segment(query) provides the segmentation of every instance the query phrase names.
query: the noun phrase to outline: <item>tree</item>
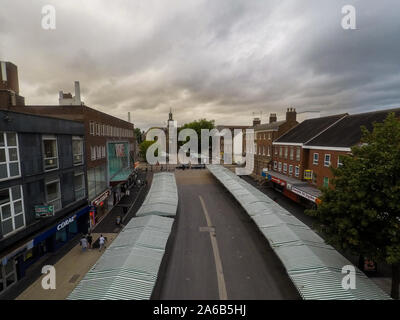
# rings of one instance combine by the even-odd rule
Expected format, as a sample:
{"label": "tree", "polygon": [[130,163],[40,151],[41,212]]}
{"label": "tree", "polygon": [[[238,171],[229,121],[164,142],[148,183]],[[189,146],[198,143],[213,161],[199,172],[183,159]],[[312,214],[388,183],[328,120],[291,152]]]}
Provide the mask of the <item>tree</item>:
{"label": "tree", "polygon": [[[146,154],[147,150],[152,144],[156,142],[157,141],[150,141],[146,140],[142,142],[141,142],[139,146],[140,154],[141,157],[147,161],[146,158]],[[157,153],[157,151],[155,152]],[[157,156],[157,154],[155,155]]]}
{"label": "tree", "polygon": [[332,182],[334,187],[330,189],[323,189],[322,201],[318,208],[313,210],[307,210],[306,213],[316,217],[318,227],[326,236],[328,242],[352,253],[368,257],[378,262],[384,262],[392,266],[392,287],[391,296],[395,299],[399,299],[400,259],[400,123],[392,112],[383,123],[374,123],[372,133],[363,126],[361,144],[352,148],[351,154],[343,158],[343,166],[333,170],[334,178]]}
{"label": "tree", "polygon": [[143,134],[139,128],[134,128],[134,132],[136,139],[137,143],[140,144],[143,142],[142,136],[143,138]]}
{"label": "tree", "polygon": [[[203,118],[203,119],[196,120],[189,123],[184,124],[183,126],[178,129],[178,136],[180,130],[189,128],[195,130],[199,139],[199,148],[198,153],[201,153],[201,129],[206,129],[210,130],[214,129],[215,125],[215,121],[213,120],[207,120]],[[183,145],[186,142],[178,142],[179,146]]]}

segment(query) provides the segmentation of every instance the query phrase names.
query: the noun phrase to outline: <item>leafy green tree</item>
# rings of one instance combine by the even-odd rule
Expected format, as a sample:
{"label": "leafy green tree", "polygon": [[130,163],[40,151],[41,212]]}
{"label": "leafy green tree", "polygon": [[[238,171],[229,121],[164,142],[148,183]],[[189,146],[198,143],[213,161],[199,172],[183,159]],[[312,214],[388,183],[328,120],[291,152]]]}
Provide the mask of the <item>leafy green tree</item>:
{"label": "leafy green tree", "polygon": [[134,133],[138,144],[140,144],[144,141],[143,140],[142,138],[143,134],[139,128],[134,128]]}
{"label": "leafy green tree", "polygon": [[[203,119],[196,120],[189,123],[184,124],[183,126],[178,129],[178,136],[180,130],[189,128],[195,130],[199,139],[198,144],[199,149],[198,152],[199,154],[201,151],[201,129],[206,129],[211,130],[215,128],[215,121],[213,120],[207,120],[203,118]],[[186,142],[178,142],[179,147],[180,146],[182,145]]]}
{"label": "leafy green tree", "polygon": [[395,299],[399,299],[400,259],[400,123],[392,112],[383,123],[375,123],[371,133],[363,126],[361,144],[352,148],[351,154],[343,158],[343,166],[333,170],[334,176],[332,189],[323,189],[322,202],[317,209],[305,211],[309,214],[316,217],[319,229],[327,236],[328,242],[344,250],[370,258],[378,262],[384,262],[392,266],[392,283],[391,296]]}
{"label": "leafy green tree", "polygon": [[[142,141],[139,146],[139,153],[142,159],[146,160],[146,153],[148,149],[155,141],[151,141],[145,140],[146,141]],[[157,153],[157,151],[155,152]],[[157,154],[155,155],[157,156]]]}

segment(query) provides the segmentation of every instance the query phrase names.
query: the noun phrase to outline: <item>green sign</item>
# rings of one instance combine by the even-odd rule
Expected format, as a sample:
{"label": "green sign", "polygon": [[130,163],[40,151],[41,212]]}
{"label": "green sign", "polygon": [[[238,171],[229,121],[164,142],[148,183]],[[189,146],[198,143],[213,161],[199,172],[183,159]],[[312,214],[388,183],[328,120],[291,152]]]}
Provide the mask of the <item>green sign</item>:
{"label": "green sign", "polygon": [[38,205],[36,205],[35,208],[35,212],[36,218],[49,217],[55,216],[54,215],[54,206]]}

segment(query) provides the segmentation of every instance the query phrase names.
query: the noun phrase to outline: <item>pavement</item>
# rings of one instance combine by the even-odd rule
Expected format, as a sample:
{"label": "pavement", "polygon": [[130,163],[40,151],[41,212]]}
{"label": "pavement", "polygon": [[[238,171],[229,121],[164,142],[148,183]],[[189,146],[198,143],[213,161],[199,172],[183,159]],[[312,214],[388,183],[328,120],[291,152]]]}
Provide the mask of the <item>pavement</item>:
{"label": "pavement", "polygon": [[[101,253],[98,249],[89,249],[84,252],[79,244],[74,247],[54,265],[56,272],[56,289],[52,290],[43,289],[41,284],[42,280],[45,275],[43,275],[38,279],[16,298],[16,300],[65,300],[90,269],[98,260],[104,252],[104,248]],[[102,234],[107,238],[106,246],[108,246],[115,238],[117,234],[113,233]],[[92,233],[93,239],[96,240],[100,237],[100,233]]]}
{"label": "pavement", "polygon": [[255,225],[241,207],[208,170],[203,169],[175,171],[179,195],[178,213],[171,235],[171,243],[167,248],[164,262],[165,266],[159,276],[153,299],[181,299],[185,300],[200,299],[214,299],[218,300],[233,299],[300,299],[298,294],[281,263]]}

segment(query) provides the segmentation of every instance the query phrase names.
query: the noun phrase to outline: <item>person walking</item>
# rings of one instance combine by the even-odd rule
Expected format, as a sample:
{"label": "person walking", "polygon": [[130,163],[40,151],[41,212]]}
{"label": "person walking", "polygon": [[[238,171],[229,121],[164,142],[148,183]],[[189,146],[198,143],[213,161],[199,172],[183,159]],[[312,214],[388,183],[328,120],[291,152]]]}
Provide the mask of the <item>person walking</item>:
{"label": "person walking", "polygon": [[81,241],[80,239],[80,244],[82,248],[82,252],[85,252],[87,248],[88,244],[88,242],[85,236],[82,236]]}
{"label": "person walking", "polygon": [[93,239],[91,234],[89,233],[86,237],[88,244],[88,248],[91,249],[92,249],[92,243]]}
{"label": "person walking", "polygon": [[105,248],[105,241],[106,241],[105,237],[103,237],[102,233],[99,239],[99,252],[101,251],[104,246]]}

